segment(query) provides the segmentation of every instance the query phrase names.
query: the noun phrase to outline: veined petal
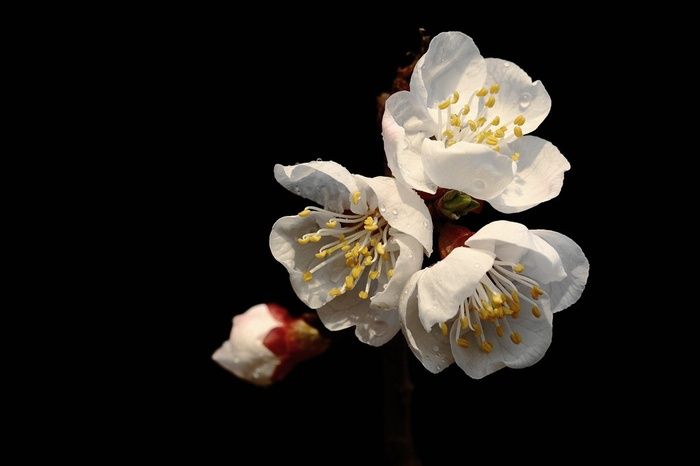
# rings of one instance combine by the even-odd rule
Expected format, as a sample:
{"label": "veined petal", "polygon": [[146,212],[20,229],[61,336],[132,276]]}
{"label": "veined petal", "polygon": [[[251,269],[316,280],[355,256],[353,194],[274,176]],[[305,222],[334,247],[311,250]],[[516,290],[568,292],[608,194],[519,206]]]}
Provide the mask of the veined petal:
{"label": "veined petal", "polygon": [[378,207],[381,214],[392,227],[415,238],[424,248],[428,257],[432,252],[432,235],[433,227],[430,213],[423,200],[412,190],[404,184],[398,183],[395,179],[387,177],[379,177],[369,178],[357,175],[356,176],[360,181],[360,185],[364,184],[376,195],[376,204],[372,197],[368,196],[370,210]]}
{"label": "veined petal", "polygon": [[315,161],[291,166],[275,165],[274,170],[275,178],[283,187],[296,194],[313,201],[332,211],[341,213],[347,210],[360,214],[367,212],[367,205],[363,195],[356,204],[351,201],[352,195],[360,190],[354,177],[350,172],[338,163],[330,161]]}
{"label": "veined petal", "polygon": [[330,290],[337,286],[337,282],[345,269],[345,263],[341,261],[335,261],[314,274],[311,281],[304,281],[303,274],[308,271],[318,262],[314,255],[324,243],[334,239],[325,237],[320,243],[300,245],[296,239],[316,229],[319,223],[317,217],[326,219],[323,215],[313,211],[308,217],[290,216],[282,217],[273,225],[269,241],[271,251],[276,260],[285,266],[290,275],[290,280],[294,290],[299,298],[308,306],[313,309],[321,307],[332,298],[329,294]]}
{"label": "veined petal", "polygon": [[547,242],[557,251],[567,275],[563,280],[549,283],[548,291],[552,312],[558,312],[574,304],[581,296],[586,285],[589,273],[589,263],[581,248],[572,240],[566,236],[557,232],[548,230],[531,230],[531,232]]}
{"label": "veined petal", "polygon": [[483,329],[486,340],[494,346],[490,353],[485,353],[479,349],[479,341],[475,338],[473,333],[465,335],[469,342],[469,347],[465,348],[460,346],[457,342],[460,325],[459,318],[453,322],[450,333],[450,341],[451,349],[455,363],[469,376],[475,379],[480,379],[504,367],[503,356],[500,345],[498,344],[496,332],[490,324]]}
{"label": "veined petal", "polygon": [[534,131],[547,116],[551,107],[551,99],[540,81],[533,82],[526,72],[514,63],[494,58],[486,58],[486,63],[488,71],[487,84],[497,83],[501,86],[494,106],[488,114],[499,115],[502,122],[512,121],[521,114],[525,117],[525,122],[521,127],[524,134]]}
{"label": "veined petal", "polygon": [[423,167],[423,160],[420,153],[422,141],[434,134],[434,123],[423,105],[417,105],[415,97],[409,92],[404,91],[391,95],[387,101],[382,121],[382,132],[387,162],[394,176],[400,181],[418,190],[430,193],[435,193],[437,187],[427,176]]}
{"label": "veined petal", "polygon": [[514,165],[510,157],[496,152],[484,144],[476,144],[464,142],[459,142],[445,149],[443,141],[425,140],[423,144],[424,164],[426,172],[432,181],[441,187],[459,190],[480,199],[489,200],[499,195],[511,182],[514,176]]}
{"label": "veined petal", "polygon": [[457,91],[465,95],[481,87],[486,77],[486,64],[474,42],[470,37],[460,32],[453,31],[440,33],[432,39],[427,52],[416,64],[410,81],[411,92],[415,92],[423,103],[428,107],[432,107],[452,95],[453,91]]}
{"label": "veined petal", "polygon": [[499,259],[514,263],[522,263],[525,267],[524,275],[532,278],[542,284],[558,281],[566,277],[566,273],[556,250],[548,243],[528,230],[523,224],[507,221],[497,221],[489,223],[468,239],[466,243],[469,247],[488,251],[495,254]]}
{"label": "veined petal", "polygon": [[570,169],[570,164],[554,145],[543,139],[532,136],[526,136],[511,142],[508,146],[510,151],[519,153],[520,157],[517,163],[517,170],[513,181],[507,186],[503,192],[488,201],[492,206],[503,213],[514,213],[523,211],[555,197],[560,193],[564,179],[564,173]]}
{"label": "veined petal", "polygon": [[426,332],[421,323],[419,317],[417,292],[418,294],[417,284],[425,270],[421,270],[415,273],[409,280],[401,296],[399,307],[399,313],[403,333],[409,346],[414,354],[427,370],[433,373],[438,373],[446,368],[454,361],[450,348],[448,338],[444,336],[439,328],[435,327],[430,332]]}
{"label": "veined petal", "polygon": [[356,326],[355,334],[361,342],[374,346],[381,346],[390,340],[398,332],[400,325],[397,311],[371,310],[369,301],[361,299],[356,292],[348,292],[336,298],[317,310],[320,320],[330,330],[335,331]]}
{"label": "veined petal", "polygon": [[388,281],[386,289],[374,295],[370,300],[372,307],[382,310],[396,310],[398,307],[400,295],[406,283],[411,276],[421,268],[423,255],[423,248],[419,242],[411,236],[391,229],[389,235],[399,246],[400,252],[395,265],[392,278]]}
{"label": "veined petal", "polygon": [[494,257],[492,253],[471,248],[460,247],[454,250],[444,259],[424,271],[418,284],[419,319],[428,333],[435,324],[445,322],[456,315],[460,305],[467,297],[473,293],[478,283],[493,265]]}

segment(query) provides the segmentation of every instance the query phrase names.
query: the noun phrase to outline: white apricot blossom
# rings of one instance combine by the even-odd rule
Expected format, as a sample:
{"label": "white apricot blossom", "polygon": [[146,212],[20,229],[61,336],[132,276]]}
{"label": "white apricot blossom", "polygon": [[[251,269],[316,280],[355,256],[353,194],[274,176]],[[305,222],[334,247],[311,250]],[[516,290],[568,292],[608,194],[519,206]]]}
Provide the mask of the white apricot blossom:
{"label": "white apricot blossom", "polygon": [[413,275],[407,284],[401,298],[399,311],[403,332],[412,351],[425,367],[433,373],[440,372],[454,361],[470,377],[479,379],[504,367],[519,368],[530,366],[542,358],[550,344],[552,335],[553,314],[570,306],[580,298],[588,277],[589,264],[580,247],[568,237],[550,230],[528,230],[524,225],[506,221],[496,221],[487,225],[467,240],[464,247],[458,247],[440,262]]}
{"label": "white apricot blossom", "polygon": [[440,187],[458,190],[487,201],[498,210],[505,213],[520,212],[557,196],[561,189],[565,172],[570,168],[569,163],[554,145],[544,139],[525,135],[535,130],[550,112],[551,100],[540,80],[533,82],[526,72],[512,62],[493,58],[484,59],[471,38],[460,32],[445,32],[433,37],[427,52],[416,64],[410,82],[410,91],[401,91],[390,96],[386,102],[382,125],[385,150],[389,167],[396,178],[418,190],[433,193]]}
{"label": "white apricot blossom", "polygon": [[294,291],[305,304],[318,312],[321,320],[329,330],[339,330],[355,326],[357,338],[376,347],[385,343],[397,333],[400,326],[396,312],[401,291],[409,277],[421,267],[423,253],[432,253],[432,221],[426,205],[413,190],[389,177],[368,178],[352,174],[339,164],[329,161],[317,161],[290,166],[275,165],[275,178],[285,188],[322,206],[308,206],[297,215],[283,217],[274,224],[270,237],[270,248],[274,257],[288,270]]}

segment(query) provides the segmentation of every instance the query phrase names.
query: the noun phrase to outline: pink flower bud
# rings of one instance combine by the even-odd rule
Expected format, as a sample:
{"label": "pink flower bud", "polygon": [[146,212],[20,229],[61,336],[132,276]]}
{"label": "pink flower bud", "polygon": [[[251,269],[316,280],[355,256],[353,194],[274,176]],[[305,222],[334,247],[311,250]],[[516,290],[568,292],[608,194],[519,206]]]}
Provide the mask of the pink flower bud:
{"label": "pink flower bud", "polygon": [[300,318],[292,318],[284,308],[275,304],[259,304],[252,307],[244,313],[234,317],[230,338],[211,356],[217,363],[240,378],[260,386],[269,385],[284,378],[298,362],[321,354],[328,347],[328,341],[313,327]]}

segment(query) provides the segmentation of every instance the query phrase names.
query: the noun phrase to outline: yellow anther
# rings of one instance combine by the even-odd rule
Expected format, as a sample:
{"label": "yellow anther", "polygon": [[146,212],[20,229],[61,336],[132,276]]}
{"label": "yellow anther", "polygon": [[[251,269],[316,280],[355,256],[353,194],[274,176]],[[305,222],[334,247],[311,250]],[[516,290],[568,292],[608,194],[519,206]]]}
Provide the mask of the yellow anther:
{"label": "yellow anther", "polygon": [[367,217],[366,217],[363,223],[366,225],[369,225],[374,223],[374,221],[373,217],[369,216]]}
{"label": "yellow anther", "polygon": [[519,296],[517,292],[512,290],[511,295],[515,305],[519,306]]}
{"label": "yellow anther", "polygon": [[301,217],[306,217],[310,215],[311,211],[307,209],[304,210],[298,213],[298,216]]}
{"label": "yellow anther", "polygon": [[494,96],[492,94],[487,100],[484,105],[488,108],[492,108],[495,104],[496,100]]}
{"label": "yellow anther", "polygon": [[519,344],[522,342],[522,338],[520,334],[519,333],[514,331],[514,332],[511,333],[510,336],[511,341],[515,344]]}
{"label": "yellow anther", "polygon": [[370,280],[374,280],[378,278],[379,272],[375,270],[369,273],[369,278]]}
{"label": "yellow anther", "polygon": [[346,258],[346,265],[349,269],[350,268],[354,267],[358,263],[355,257],[350,256],[352,257]]}
{"label": "yellow anther", "polygon": [[351,249],[351,246],[350,246],[346,244],[347,245],[342,246],[341,249],[343,251],[347,251]]}
{"label": "yellow anther", "polygon": [[318,259],[323,259],[327,256],[328,252],[327,251],[329,250],[324,250],[315,254],[315,257]]}
{"label": "yellow anther", "polygon": [[457,343],[460,347],[467,348],[469,347],[469,341],[463,338],[458,338]]}
{"label": "yellow anther", "polygon": [[354,288],[355,282],[353,277],[351,276],[353,275],[349,275],[345,277],[345,285],[346,289],[351,290]]}
{"label": "yellow anther", "polygon": [[340,234],[338,237],[338,240],[342,242],[343,241],[345,240],[345,236],[344,234]]}
{"label": "yellow anther", "polygon": [[460,317],[460,318],[461,329],[465,329],[468,328],[468,319],[464,316]]}
{"label": "yellow anther", "polygon": [[454,114],[450,116],[450,123],[452,126],[459,127],[461,126],[461,121],[458,115]]}
{"label": "yellow anther", "polygon": [[303,280],[306,282],[308,282],[312,280],[313,276],[311,272],[308,271],[303,273]]}
{"label": "yellow anther", "polygon": [[373,225],[365,225],[364,228],[367,231],[374,231],[378,229],[380,227],[376,224],[371,224]]}
{"label": "yellow anther", "polygon": [[451,99],[449,98],[444,101],[440,103],[439,102],[438,108],[441,110],[447,109],[450,105],[451,103]]}
{"label": "yellow anther", "polygon": [[522,115],[518,115],[514,120],[514,124],[518,126],[522,126],[525,122],[526,120],[524,116]]}
{"label": "yellow anther", "polygon": [[454,139],[449,139],[446,143],[446,147],[449,147],[457,143],[458,142]]}
{"label": "yellow anther", "polygon": [[500,305],[504,303],[503,298],[500,294],[496,293],[495,292],[492,296],[492,302],[497,305]]}
{"label": "yellow anther", "polygon": [[482,332],[481,327],[482,326],[478,325],[479,324],[473,326],[474,330],[476,336],[480,336]]}
{"label": "yellow anther", "polygon": [[497,145],[498,143],[498,139],[492,136],[488,136],[486,139],[486,143],[490,145]]}
{"label": "yellow anther", "polygon": [[354,266],[351,272],[352,277],[356,280],[359,278],[362,273],[364,269],[364,266],[360,265]]}
{"label": "yellow anther", "polygon": [[496,332],[498,336],[499,337],[503,337],[504,333],[504,330],[502,326],[497,326],[496,328]]}
{"label": "yellow anther", "polygon": [[310,241],[315,243],[320,241],[322,238],[322,236],[317,234],[313,234],[315,235],[311,235],[309,238]]}
{"label": "yellow anther", "polygon": [[538,318],[541,317],[541,312],[537,306],[533,306],[531,310],[532,313],[534,317]]}
{"label": "yellow anther", "polygon": [[352,203],[356,205],[358,204],[361,197],[361,192],[357,191],[352,194]]}
{"label": "yellow anther", "polygon": [[384,255],[386,251],[385,249],[385,245],[382,243],[377,243],[376,247],[375,245],[376,250],[379,255]]}
{"label": "yellow anther", "polygon": [[378,240],[376,239],[372,239],[370,240],[370,244],[373,248],[374,247],[378,244]]}
{"label": "yellow anther", "polygon": [[503,318],[505,315],[505,308],[502,306],[498,306],[498,307],[494,309],[495,314],[497,318]]}
{"label": "yellow anther", "polygon": [[517,126],[515,127],[514,127],[513,131],[516,137],[520,138],[523,135],[521,127]]}
{"label": "yellow anther", "polygon": [[394,269],[388,269],[387,272],[387,276],[388,278],[392,278],[394,274]]}
{"label": "yellow anther", "polygon": [[476,122],[472,120],[468,120],[467,123],[468,127],[469,125],[470,130],[475,131],[477,128],[477,124]]}
{"label": "yellow anther", "polygon": [[486,134],[483,132],[482,132],[478,135],[477,139],[477,143],[482,143],[486,137]]}
{"label": "yellow anther", "polygon": [[477,119],[477,123],[479,127],[483,126],[485,124],[486,120],[486,118],[485,117],[481,117]]}
{"label": "yellow anther", "polygon": [[478,91],[476,92],[476,96],[481,97],[486,96],[489,90],[484,87],[483,87]]}
{"label": "yellow anther", "polygon": [[516,152],[511,155],[511,159],[516,162],[519,160],[520,156],[521,155],[517,152]]}
{"label": "yellow anther", "polygon": [[445,322],[441,322],[439,325],[441,331],[443,336],[447,336],[448,334],[448,328],[446,323]]}
{"label": "yellow anther", "polygon": [[506,130],[502,129],[504,128],[499,128],[494,132],[494,136],[498,138],[503,138],[505,135]]}
{"label": "yellow anther", "polygon": [[454,133],[451,130],[447,129],[441,134],[445,137],[448,138],[452,138],[454,137]]}
{"label": "yellow anther", "polygon": [[491,345],[488,341],[484,341],[480,344],[480,348],[483,352],[488,353],[492,352],[493,348],[492,343]]}
{"label": "yellow anther", "polygon": [[498,116],[496,116],[491,122],[490,124],[493,126],[498,126],[500,123],[500,117]]}
{"label": "yellow anther", "polygon": [[461,111],[462,115],[468,115],[469,111],[470,113],[470,109],[469,105],[464,105],[464,106]]}
{"label": "yellow anther", "polygon": [[361,299],[368,299],[368,294],[367,292],[363,290],[364,291],[360,291],[358,294]]}
{"label": "yellow anther", "polygon": [[381,255],[382,260],[384,261],[388,261],[390,257],[388,253],[385,253]]}
{"label": "yellow anther", "polygon": [[337,288],[333,288],[329,291],[329,295],[333,297],[336,297],[344,293],[339,289]]}
{"label": "yellow anther", "polygon": [[521,263],[516,263],[512,268],[512,270],[516,273],[521,273],[523,272],[525,268],[523,264]]}
{"label": "yellow anther", "polygon": [[458,92],[456,91],[454,91],[452,97],[452,104],[456,104],[459,99],[460,96]]}
{"label": "yellow anther", "polygon": [[533,299],[537,299],[544,293],[543,290],[538,287],[539,286],[534,286],[531,290],[531,295]]}
{"label": "yellow anther", "polygon": [[371,256],[366,256],[363,262],[364,267],[365,266],[368,266],[372,264],[373,260]]}
{"label": "yellow anther", "polygon": [[489,313],[485,310],[483,309],[479,311],[479,317],[483,320],[487,320],[489,317]]}
{"label": "yellow anther", "polygon": [[367,256],[370,255],[369,250],[367,246],[364,246],[359,252],[363,255]]}
{"label": "yellow anther", "polygon": [[490,93],[492,94],[496,94],[498,93],[500,89],[500,85],[496,84],[492,84],[490,88]]}
{"label": "yellow anther", "polygon": [[327,229],[328,228],[331,229],[336,228],[336,227],[338,223],[335,219],[330,219],[332,220],[327,221],[325,225]]}
{"label": "yellow anther", "polygon": [[492,146],[491,149],[497,152],[500,152],[500,146],[498,145],[494,145],[496,146]]}
{"label": "yellow anther", "polygon": [[300,245],[304,245],[308,244],[310,240],[308,236],[303,236],[305,237],[299,238],[298,237],[297,241]]}

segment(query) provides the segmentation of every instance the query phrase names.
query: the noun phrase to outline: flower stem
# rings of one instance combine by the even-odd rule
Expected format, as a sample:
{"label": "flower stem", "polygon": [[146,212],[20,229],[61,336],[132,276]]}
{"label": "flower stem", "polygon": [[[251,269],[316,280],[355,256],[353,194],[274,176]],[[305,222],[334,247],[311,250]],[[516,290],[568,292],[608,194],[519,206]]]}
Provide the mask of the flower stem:
{"label": "flower stem", "polygon": [[416,455],[413,443],[411,424],[411,406],[413,387],[410,378],[407,355],[408,349],[402,338],[395,338],[385,346],[383,351],[384,393],[384,429],[385,463],[390,466],[420,466],[421,462]]}

